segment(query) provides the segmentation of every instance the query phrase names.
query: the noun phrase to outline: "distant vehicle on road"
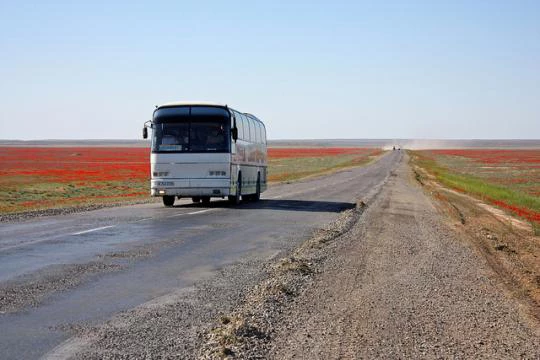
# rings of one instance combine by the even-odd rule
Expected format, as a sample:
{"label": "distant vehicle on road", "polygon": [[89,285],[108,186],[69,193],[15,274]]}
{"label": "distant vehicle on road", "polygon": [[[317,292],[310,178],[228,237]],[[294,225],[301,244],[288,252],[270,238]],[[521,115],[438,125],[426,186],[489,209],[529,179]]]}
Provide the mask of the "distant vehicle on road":
{"label": "distant vehicle on road", "polygon": [[143,130],[143,138],[148,138],[148,128],[152,129],[151,148],[151,195],[163,197],[164,206],[173,206],[176,198],[191,197],[194,202],[208,203],[212,197],[228,198],[232,203],[238,204],[242,200],[259,200],[261,193],[267,189],[267,146],[266,129],[264,123],[253,115],[235,110],[225,105],[202,102],[175,102],[156,107],[152,120],[145,123]]}

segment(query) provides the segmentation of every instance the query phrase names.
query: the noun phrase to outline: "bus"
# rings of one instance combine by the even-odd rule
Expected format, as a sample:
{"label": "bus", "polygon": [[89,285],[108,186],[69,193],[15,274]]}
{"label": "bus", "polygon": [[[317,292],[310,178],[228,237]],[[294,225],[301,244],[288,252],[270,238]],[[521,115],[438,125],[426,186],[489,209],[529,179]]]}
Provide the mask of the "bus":
{"label": "bus", "polygon": [[258,201],[262,192],[267,189],[267,147],[266,128],[263,122],[253,115],[235,110],[226,105],[204,102],[176,102],[157,106],[153,113],[153,118],[145,123],[143,129],[143,138],[148,138],[148,128],[152,129],[151,144],[151,196],[162,197],[163,205],[170,207],[174,205],[175,199],[190,198],[196,203],[209,203],[211,198],[227,198],[231,203],[238,204],[243,200],[250,201]]}

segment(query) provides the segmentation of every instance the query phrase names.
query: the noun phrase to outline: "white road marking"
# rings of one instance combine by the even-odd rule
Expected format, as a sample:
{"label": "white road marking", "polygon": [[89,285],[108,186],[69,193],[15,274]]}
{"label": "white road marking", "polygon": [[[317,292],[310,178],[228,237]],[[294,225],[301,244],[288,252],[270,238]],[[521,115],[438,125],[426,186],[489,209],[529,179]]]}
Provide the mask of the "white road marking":
{"label": "white road marking", "polygon": [[191,215],[203,213],[211,211],[213,211],[216,209],[205,209],[207,210],[203,210],[187,213],[182,213],[169,216],[167,217],[169,218],[183,216],[187,215]]}
{"label": "white road marking", "polygon": [[102,230],[109,228],[115,227],[117,225],[112,225],[108,226],[100,227],[96,228],[87,230],[74,233],[71,234],[73,235],[79,235],[88,233],[97,231]]}
{"label": "white road marking", "polygon": [[150,217],[151,218],[145,218],[137,220],[134,222],[139,222],[146,221],[154,219]]}

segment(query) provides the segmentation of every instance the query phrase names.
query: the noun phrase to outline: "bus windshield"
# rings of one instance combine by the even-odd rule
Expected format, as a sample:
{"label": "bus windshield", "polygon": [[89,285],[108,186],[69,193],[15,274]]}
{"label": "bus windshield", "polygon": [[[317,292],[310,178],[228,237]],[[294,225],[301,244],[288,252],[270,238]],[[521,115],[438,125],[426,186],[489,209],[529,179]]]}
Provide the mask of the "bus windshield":
{"label": "bus windshield", "polygon": [[154,121],[152,143],[152,152],[219,152],[221,153],[230,151],[230,125],[229,114],[226,109],[213,107],[180,107],[178,108],[165,108],[157,110],[154,115]]}

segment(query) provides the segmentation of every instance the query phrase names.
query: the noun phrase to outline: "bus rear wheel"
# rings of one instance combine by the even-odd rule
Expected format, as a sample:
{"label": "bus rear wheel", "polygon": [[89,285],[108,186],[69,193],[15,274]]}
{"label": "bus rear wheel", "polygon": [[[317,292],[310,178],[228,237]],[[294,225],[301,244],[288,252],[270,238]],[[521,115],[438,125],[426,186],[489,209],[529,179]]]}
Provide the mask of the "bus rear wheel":
{"label": "bus rear wheel", "polygon": [[173,196],[167,196],[167,195],[162,197],[163,203],[166,207],[171,207],[173,206],[175,201],[175,197]]}
{"label": "bus rear wheel", "polygon": [[201,198],[199,197],[192,197],[192,201],[195,203],[197,203],[201,202]]}
{"label": "bus rear wheel", "polygon": [[209,204],[210,202],[210,197],[208,196],[203,196],[202,198],[201,196],[202,203],[205,204]]}
{"label": "bus rear wheel", "polygon": [[259,201],[260,199],[261,191],[261,187],[260,172],[257,177],[256,189],[256,193],[252,196],[252,200],[255,201]]}
{"label": "bus rear wheel", "polygon": [[254,194],[244,195],[243,197],[245,200],[255,202],[260,200],[261,187],[260,182],[260,174],[258,174],[256,186],[256,191]]}

